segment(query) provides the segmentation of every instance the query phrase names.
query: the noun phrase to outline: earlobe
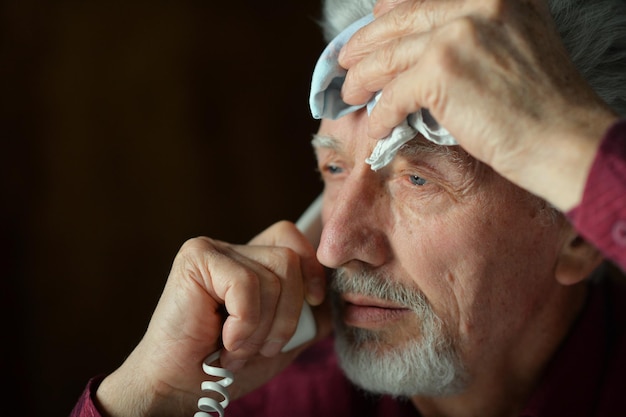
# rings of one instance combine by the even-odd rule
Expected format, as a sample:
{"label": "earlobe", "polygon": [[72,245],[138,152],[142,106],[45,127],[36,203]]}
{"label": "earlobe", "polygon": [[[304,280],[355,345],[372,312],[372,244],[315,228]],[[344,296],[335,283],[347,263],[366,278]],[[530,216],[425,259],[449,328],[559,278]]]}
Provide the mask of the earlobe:
{"label": "earlobe", "polygon": [[555,276],[558,282],[563,285],[573,285],[578,283],[590,276],[594,269],[598,267],[602,261],[602,256],[597,249],[574,231],[572,232],[566,241],[565,241],[557,262]]}

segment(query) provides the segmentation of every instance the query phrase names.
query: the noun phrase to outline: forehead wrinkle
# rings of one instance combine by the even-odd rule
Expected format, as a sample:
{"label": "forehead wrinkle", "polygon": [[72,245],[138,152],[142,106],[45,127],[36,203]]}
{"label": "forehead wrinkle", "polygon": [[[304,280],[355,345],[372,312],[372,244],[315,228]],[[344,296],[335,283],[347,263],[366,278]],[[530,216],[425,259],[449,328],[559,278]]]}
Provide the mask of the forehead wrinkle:
{"label": "forehead wrinkle", "polygon": [[398,150],[398,154],[407,157],[418,155],[421,153],[434,155],[436,156],[449,158],[453,153],[450,146],[439,145],[426,140],[421,137],[421,135],[418,135],[406,143]]}
{"label": "forehead wrinkle", "polygon": [[439,145],[426,140],[419,136],[416,137],[403,145],[398,151],[398,155],[405,158],[410,159],[425,155],[433,156],[464,170],[468,171],[478,162],[457,145],[453,146]]}

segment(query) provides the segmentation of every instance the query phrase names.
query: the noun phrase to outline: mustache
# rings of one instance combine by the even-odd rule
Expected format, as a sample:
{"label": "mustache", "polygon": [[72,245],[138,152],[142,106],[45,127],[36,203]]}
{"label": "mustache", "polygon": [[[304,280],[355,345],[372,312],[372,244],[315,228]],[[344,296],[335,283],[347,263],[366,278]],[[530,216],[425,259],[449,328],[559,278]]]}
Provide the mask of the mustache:
{"label": "mustache", "polygon": [[395,303],[411,309],[419,313],[427,312],[432,314],[433,310],[431,305],[422,291],[415,287],[410,287],[394,280],[393,278],[382,272],[363,269],[348,272],[345,268],[339,268],[333,271],[330,282],[330,291],[336,295],[346,293],[352,293],[377,298]]}

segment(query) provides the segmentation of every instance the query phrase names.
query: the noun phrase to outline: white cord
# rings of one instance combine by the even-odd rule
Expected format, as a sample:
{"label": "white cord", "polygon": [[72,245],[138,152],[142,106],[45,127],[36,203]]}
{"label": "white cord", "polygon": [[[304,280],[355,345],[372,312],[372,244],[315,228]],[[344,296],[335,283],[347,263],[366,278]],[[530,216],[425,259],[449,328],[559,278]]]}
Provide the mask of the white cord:
{"label": "white cord", "polygon": [[234,376],[232,372],[223,368],[210,365],[220,358],[221,351],[218,351],[205,358],[202,365],[203,371],[210,376],[221,378],[215,381],[203,381],[201,385],[201,390],[206,393],[212,393],[216,392],[223,396],[223,400],[219,402],[213,398],[205,397],[201,397],[198,401],[198,407],[201,411],[195,412],[194,417],[211,417],[211,413],[217,413],[220,417],[224,417],[224,409],[228,406],[230,398],[229,394],[226,388],[234,382]]}

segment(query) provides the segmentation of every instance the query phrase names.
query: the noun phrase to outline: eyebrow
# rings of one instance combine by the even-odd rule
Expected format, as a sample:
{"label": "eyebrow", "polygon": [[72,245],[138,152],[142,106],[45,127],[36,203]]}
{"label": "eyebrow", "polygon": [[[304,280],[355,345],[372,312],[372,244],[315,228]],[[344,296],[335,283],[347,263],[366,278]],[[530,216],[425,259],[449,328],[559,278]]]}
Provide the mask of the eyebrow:
{"label": "eyebrow", "polygon": [[406,143],[398,150],[398,154],[405,157],[410,157],[422,154],[429,154],[437,156],[437,157],[452,158],[456,156],[456,152],[451,151],[453,148],[449,146],[436,144],[427,140],[420,135],[418,135]]}
{"label": "eyebrow", "polygon": [[332,137],[324,135],[317,134],[313,134],[313,139],[312,137],[311,143],[314,148],[324,148],[339,151],[342,147],[341,143],[336,139]]}
{"label": "eyebrow", "polygon": [[[403,145],[398,151],[396,156],[430,167],[432,173],[444,179],[449,188],[453,188],[462,195],[469,191],[489,171],[487,166],[471,156],[458,145],[453,146],[439,145],[429,141],[419,135]],[[311,143],[315,150],[326,149],[341,154],[345,153],[343,143],[339,140],[331,136],[314,134]],[[437,168],[423,160],[426,154],[438,159],[443,160],[444,164],[448,165],[452,170]]]}
{"label": "eyebrow", "polygon": [[[397,154],[403,157],[408,158],[414,157],[420,154],[427,154],[434,155],[438,157],[457,159],[458,155],[448,146],[435,144],[424,139],[420,140],[421,135],[417,135],[411,140],[406,143],[399,149]],[[313,134],[313,137],[311,143],[314,148],[321,148],[330,149],[336,151],[340,151],[343,147],[340,141],[330,136],[317,134]]]}

